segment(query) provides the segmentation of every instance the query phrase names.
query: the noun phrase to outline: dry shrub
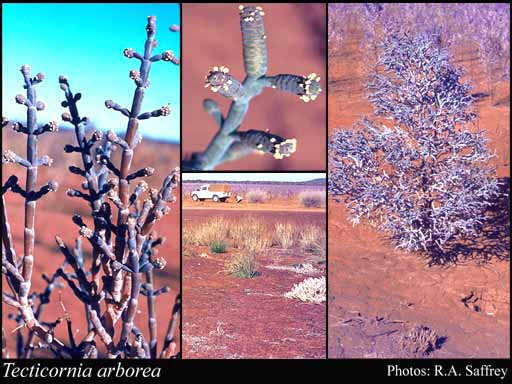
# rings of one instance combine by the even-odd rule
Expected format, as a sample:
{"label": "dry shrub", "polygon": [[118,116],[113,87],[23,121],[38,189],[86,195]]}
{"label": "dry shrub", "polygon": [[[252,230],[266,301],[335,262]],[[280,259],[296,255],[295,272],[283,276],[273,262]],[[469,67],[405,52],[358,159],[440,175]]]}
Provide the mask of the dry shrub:
{"label": "dry shrub", "polygon": [[318,272],[318,269],[314,268],[312,264],[308,263],[298,263],[300,264],[295,264],[290,266],[288,265],[267,265],[266,268],[274,270],[279,270],[288,271],[299,274],[313,274]]}
{"label": "dry shrub", "polygon": [[257,267],[258,268],[256,256],[254,252],[247,251],[243,251],[233,255],[226,265],[226,269],[227,273],[228,273],[241,278],[252,278],[258,275]]}
{"label": "dry shrub", "polygon": [[326,196],[325,192],[319,191],[303,191],[298,195],[299,201],[301,205],[307,208],[319,208],[325,206],[326,200]]}
{"label": "dry shrub", "polygon": [[304,252],[308,252],[312,253],[316,255],[325,256],[326,252],[326,238],[324,230],[318,226],[312,225],[308,225],[300,232],[299,237],[299,243],[301,248]]}
{"label": "dry shrub", "polygon": [[182,231],[182,246],[184,247],[198,245],[197,240],[194,229],[193,230],[193,225],[184,225]]}
{"label": "dry shrub", "polygon": [[253,217],[249,217],[238,221],[230,223],[229,230],[229,237],[232,241],[233,247],[247,250],[253,252],[258,252],[263,251],[272,245],[272,235],[269,231],[267,225],[260,220]]}
{"label": "dry shrub", "polygon": [[251,203],[263,203],[267,201],[268,201],[269,197],[268,193],[266,191],[260,190],[253,190],[246,193],[246,197],[248,202]]}
{"label": "dry shrub", "polygon": [[182,249],[182,253],[183,257],[194,257],[198,256],[198,254],[197,250],[193,249],[191,249],[183,247]]}
{"label": "dry shrub", "polygon": [[184,225],[182,236],[183,245],[209,246],[213,243],[221,243],[228,237],[228,223],[221,217],[217,217],[202,223],[197,223]]}
{"label": "dry shrub", "polygon": [[437,349],[438,349],[438,342],[439,338],[436,332],[427,326],[420,325],[416,325],[409,330],[408,334],[402,336],[400,340],[400,348],[403,354],[407,357],[425,357],[429,355]]}
{"label": "dry shrub", "polygon": [[293,286],[292,290],[284,294],[285,298],[296,299],[305,302],[309,302],[319,304],[326,301],[326,281],[325,276],[318,278],[313,278],[311,277],[306,279],[300,283]]}
{"label": "dry shrub", "polygon": [[275,243],[284,249],[288,249],[292,247],[294,242],[295,228],[294,224],[288,223],[276,223],[275,226]]}

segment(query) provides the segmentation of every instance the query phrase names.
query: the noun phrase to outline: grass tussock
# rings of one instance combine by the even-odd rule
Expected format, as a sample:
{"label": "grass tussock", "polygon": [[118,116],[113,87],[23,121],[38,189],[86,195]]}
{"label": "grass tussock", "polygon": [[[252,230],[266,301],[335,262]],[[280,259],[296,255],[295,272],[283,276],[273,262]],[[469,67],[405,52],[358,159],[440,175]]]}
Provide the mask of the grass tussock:
{"label": "grass tussock", "polygon": [[280,247],[284,249],[291,249],[294,243],[295,230],[295,226],[290,223],[276,223],[275,226],[275,234],[274,232],[275,239],[274,243]]}
{"label": "grass tussock", "polygon": [[304,207],[309,208],[319,208],[325,206],[326,202],[326,196],[325,192],[321,191],[302,191],[298,196],[300,204]]}
{"label": "grass tussock", "polygon": [[234,254],[227,264],[226,269],[227,273],[236,276],[240,278],[255,278],[258,274],[258,267],[256,253],[252,252],[245,251],[241,251],[241,252]]}
{"label": "grass tussock", "polygon": [[184,246],[190,245],[195,246],[209,246],[213,243],[222,243],[228,236],[228,223],[224,218],[220,217],[211,219],[204,223],[185,224],[183,227],[182,240]]}
{"label": "grass tussock", "polygon": [[326,256],[326,238],[324,230],[318,226],[312,225],[308,225],[302,229],[299,235],[299,240],[300,248],[305,252],[312,253],[319,256]]}
{"label": "grass tussock", "polygon": [[264,251],[271,246],[273,237],[268,227],[264,222],[253,217],[249,217],[239,221],[233,222],[232,221],[229,227],[229,233],[228,238],[234,248],[243,249],[253,252],[260,252]]}
{"label": "grass tussock", "polygon": [[227,244],[222,240],[223,241],[213,241],[209,246],[211,252],[214,253],[225,253],[227,248]]}
{"label": "grass tussock", "polygon": [[260,219],[250,216],[240,220],[229,220],[221,217],[213,218],[201,223],[185,223],[183,227],[183,247],[186,256],[186,246],[204,246],[209,248],[210,252],[215,254],[228,252],[228,248],[235,248],[236,252],[227,263],[227,270],[231,274],[245,278],[251,278],[256,276],[256,255],[261,254],[273,246],[285,249],[297,247],[304,253],[311,253],[318,256],[325,257],[326,249],[326,242],[325,231],[321,226],[313,225],[298,227],[292,223],[277,223],[272,226]]}

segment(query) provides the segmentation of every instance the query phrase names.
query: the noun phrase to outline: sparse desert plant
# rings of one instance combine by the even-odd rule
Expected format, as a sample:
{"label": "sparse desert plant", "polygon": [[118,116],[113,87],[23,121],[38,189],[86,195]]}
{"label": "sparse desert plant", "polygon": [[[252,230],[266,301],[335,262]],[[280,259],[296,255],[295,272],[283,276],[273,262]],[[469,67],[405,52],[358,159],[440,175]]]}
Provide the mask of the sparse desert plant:
{"label": "sparse desert plant", "polygon": [[314,274],[319,272],[319,270],[315,268],[312,264],[308,263],[299,263],[301,264],[287,265],[267,265],[266,268],[275,270],[279,270],[290,271],[294,273],[301,274]]}
{"label": "sparse desert plant", "polygon": [[225,242],[223,241],[213,241],[209,246],[211,252],[214,253],[225,253],[226,251],[227,246]]}
{"label": "sparse desert plant", "polygon": [[182,241],[183,245],[204,246],[208,246],[212,243],[216,242],[216,243],[224,241],[227,238],[228,234],[229,223],[222,217],[216,217],[201,223],[187,223],[183,225]]}
{"label": "sparse desert plant", "polygon": [[326,197],[325,192],[319,191],[304,191],[298,194],[299,201],[301,205],[307,208],[317,208],[325,206],[326,201]]}
{"label": "sparse desert plant", "polygon": [[[124,50],[125,57],[137,59],[140,63],[140,70],[131,70],[129,75],[136,85],[130,110],[110,100],[105,101],[105,106],[124,115],[128,121],[124,140],[111,131],[105,136],[97,130],[88,138],[85,133],[89,120],[79,115],[77,103],[82,97],[81,93],[72,94],[67,77],[59,76],[59,83],[65,97],[61,105],[69,111],[62,113],[62,119],[73,125],[77,141],[76,145],[65,145],[64,152],[80,154],[83,167],[71,166],[69,171],[84,178],[81,189],[69,189],[66,195],[84,200],[90,209],[92,219],[90,224],[76,213],[71,220],[77,226],[79,237],[71,249],[60,236],[56,236],[56,241],[65,261],[51,277],[44,276],[48,287],[41,293],[31,292],[32,275],[34,266],[36,229],[35,225],[36,201],[48,192],[57,190],[57,184],[51,181],[37,191],[37,166],[51,166],[52,160],[48,156],[38,157],[37,140],[40,134],[57,131],[57,121],[37,126],[37,111],[45,109],[45,104],[37,100],[35,88],[44,78],[42,72],[31,78],[30,66],[21,66],[27,96],[16,95],[16,102],[28,108],[26,125],[19,122],[10,124],[16,131],[27,135],[27,159],[23,158],[8,150],[4,152],[2,163],[16,163],[27,168],[26,187],[22,189],[15,176],[11,176],[2,188],[2,231],[3,245],[2,270],[11,292],[3,292],[3,302],[17,309],[14,318],[18,323],[18,358],[28,358],[36,348],[44,348],[59,358],[95,358],[103,355],[110,358],[176,358],[176,331],[181,310],[181,302],[179,294],[172,309],[165,338],[160,349],[157,342],[156,298],[171,289],[166,286],[157,289],[154,285],[154,271],[165,267],[166,259],[156,256],[157,247],[165,241],[153,231],[156,222],[171,211],[168,205],[176,201],[173,192],[178,187],[179,169],[172,170],[164,179],[161,188],[150,188],[145,181],[140,181],[132,188],[134,180],[153,175],[154,169],[149,166],[136,171],[130,170],[135,148],[142,141],[138,129],[139,121],[170,114],[169,106],[165,106],[149,112],[141,112],[143,96],[149,85],[149,75],[152,64],[162,60],[178,64],[180,60],[170,51],[152,55],[155,46],[156,18],[149,15],[146,27],[147,36],[143,53],[139,53],[130,48]],[[76,340],[71,318],[64,309],[65,316],[51,323],[43,323],[40,319],[44,305],[50,301],[52,292],[59,284],[58,279],[65,283],[84,307],[87,326],[82,341]],[[21,259],[16,256],[3,195],[10,190],[25,198],[25,222],[23,255]],[[53,332],[64,319],[67,324],[69,341],[58,339]],[[82,238],[92,247],[91,264],[85,265]],[[136,316],[140,311],[138,304],[141,295],[147,298],[147,316]],[[119,147],[121,154],[120,166],[115,164],[111,155],[114,147]],[[149,332],[146,338],[138,327],[145,319]],[[28,332],[25,338],[21,333],[25,328]],[[105,349],[104,355],[99,348],[101,344]]]}
{"label": "sparse desert plant", "polygon": [[241,243],[241,249],[248,252],[253,253],[259,253],[263,252],[269,248],[272,244],[272,236],[266,229],[265,232],[261,232],[249,233],[244,237]]}
{"label": "sparse desert plant", "polygon": [[284,294],[285,297],[291,299],[297,299],[304,302],[310,302],[316,304],[320,304],[326,300],[326,281],[325,276],[320,276],[322,277],[316,278],[310,277],[298,284],[294,284],[293,288],[288,292]]}
{"label": "sparse desert plant", "polygon": [[268,192],[261,190],[252,190],[248,192],[247,191],[246,198],[249,203],[264,203],[268,201],[269,200],[269,196]]}
{"label": "sparse desert plant", "polygon": [[292,247],[294,242],[295,230],[295,226],[290,223],[276,223],[275,226],[275,238],[276,242],[280,247],[284,249],[288,249]]}
{"label": "sparse desert plant", "polygon": [[493,168],[488,162],[493,156],[487,151],[484,132],[468,130],[467,126],[477,117],[471,108],[474,100],[470,93],[470,86],[461,81],[461,70],[454,67],[449,52],[440,46],[438,41],[425,34],[412,35],[399,31],[388,31],[383,40],[378,66],[368,87],[375,115],[387,119],[391,126],[364,118],[351,129],[337,129],[329,142],[330,160],[329,192],[334,197],[345,202],[350,211],[351,221],[356,224],[365,219],[390,235],[397,247],[412,251],[422,251],[430,257],[430,263],[443,263],[458,259],[456,247],[451,251],[450,246],[472,236],[478,236],[484,220],[483,212],[497,195],[498,187]]}
{"label": "sparse desert plant", "polygon": [[192,230],[196,238],[197,245],[209,246],[212,243],[219,243],[223,241],[227,238],[228,234],[229,223],[225,219],[221,217],[216,217],[204,223],[194,225]]}
{"label": "sparse desert plant", "polygon": [[239,9],[242,38],[243,58],[246,76],[242,83],[229,73],[229,68],[222,66],[215,66],[206,75],[206,87],[232,101],[228,114],[224,117],[219,106],[214,100],[208,99],[204,100],[203,106],[207,113],[211,115],[219,126],[219,130],[203,153],[194,153],[191,158],[182,165],[185,170],[210,170],[225,162],[241,158],[255,152],[272,154],[276,159],[282,159],[294,153],[296,149],[296,139],[288,139],[260,130],[238,131],[249,109],[250,101],[268,87],[295,94],[305,102],[315,100],[321,90],[319,77],[314,73],[304,76],[285,74],[267,76],[267,55],[266,38],[263,21],[264,12],[261,7],[247,6],[240,5]]}
{"label": "sparse desert plant", "polygon": [[426,357],[440,347],[438,345],[441,339],[434,330],[426,326],[421,325],[417,325],[412,327],[407,334],[401,336],[399,344],[402,353],[405,357],[412,358],[410,357],[417,358]]}
{"label": "sparse desert plant", "polygon": [[263,251],[272,245],[272,239],[273,237],[266,224],[254,217],[252,216],[236,222],[232,222],[229,228],[229,237],[232,241],[233,247],[241,249],[247,249],[256,252]]}
{"label": "sparse desert plant", "polygon": [[182,235],[181,233],[182,245],[183,247],[192,246],[196,246],[200,245],[199,240],[196,234],[195,225],[189,224],[186,225],[182,223]]}
{"label": "sparse desert plant", "polygon": [[318,226],[314,225],[308,225],[303,228],[299,234],[299,242],[301,249],[305,252],[313,253],[313,254],[321,256],[325,256],[326,252],[326,238],[324,230]]}
{"label": "sparse desert plant", "polygon": [[258,270],[257,257],[255,252],[248,251],[243,249],[241,252],[235,253],[227,263],[226,268],[227,273],[242,278],[255,278],[258,274]]}
{"label": "sparse desert plant", "polygon": [[259,252],[263,251],[272,245],[273,238],[266,224],[254,217],[250,216],[239,221],[235,221],[227,220],[222,217],[216,217],[201,223],[188,223],[183,226],[183,245],[210,246],[213,244],[223,244],[227,247],[229,245],[235,248],[249,250],[253,252]]}

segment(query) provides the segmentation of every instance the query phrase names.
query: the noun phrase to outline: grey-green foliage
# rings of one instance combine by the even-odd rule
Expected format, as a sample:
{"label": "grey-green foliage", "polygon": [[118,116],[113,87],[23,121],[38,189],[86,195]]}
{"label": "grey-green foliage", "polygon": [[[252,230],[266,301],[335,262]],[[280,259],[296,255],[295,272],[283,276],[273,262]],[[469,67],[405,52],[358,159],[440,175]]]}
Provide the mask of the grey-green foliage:
{"label": "grey-green foliage", "polygon": [[220,128],[204,152],[200,153],[194,153],[183,165],[184,170],[210,170],[227,161],[238,159],[257,151],[271,154],[277,159],[288,157],[296,151],[296,139],[288,139],[259,130],[238,131],[249,109],[250,100],[262,92],[265,87],[269,87],[296,94],[305,102],[314,101],[321,91],[320,78],[314,73],[304,76],[288,74],[280,74],[273,76],[267,75],[267,51],[263,20],[264,13],[261,7],[246,6],[240,5],[240,22],[242,35],[243,55],[246,77],[242,83],[230,74],[228,68],[223,66],[215,66],[208,72],[206,85],[214,92],[232,100],[228,114],[224,117],[216,101],[209,99],[204,100],[203,107],[215,120]]}

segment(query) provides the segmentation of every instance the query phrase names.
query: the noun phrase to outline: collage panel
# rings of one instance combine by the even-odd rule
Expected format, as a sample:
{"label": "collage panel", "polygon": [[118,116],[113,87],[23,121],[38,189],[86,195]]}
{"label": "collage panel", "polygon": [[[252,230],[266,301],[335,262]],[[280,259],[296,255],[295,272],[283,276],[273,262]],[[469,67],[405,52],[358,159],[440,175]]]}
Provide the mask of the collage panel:
{"label": "collage panel", "polygon": [[183,21],[185,26],[183,34],[184,57],[187,62],[183,69],[183,171],[220,170],[259,171],[326,170],[326,93],[321,90],[325,87],[326,71],[326,3],[295,4],[291,3],[279,3],[245,6],[237,3],[215,4],[183,4]]}
{"label": "collage panel", "polygon": [[[510,160],[510,4],[415,4],[362,3],[358,4],[329,4],[329,117],[329,249],[329,358],[367,358],[416,359],[423,358],[510,358],[510,235],[509,212]],[[459,372],[459,376],[486,376],[482,371]]]}
{"label": "collage panel", "polygon": [[183,359],[326,359],[326,186],[325,173],[184,173],[182,181],[182,204],[183,336]]}
{"label": "collage panel", "polygon": [[180,202],[179,175],[180,155],[180,4],[91,4],[2,4],[2,294],[2,358],[39,359],[176,358],[180,357],[179,304],[180,280]]}

